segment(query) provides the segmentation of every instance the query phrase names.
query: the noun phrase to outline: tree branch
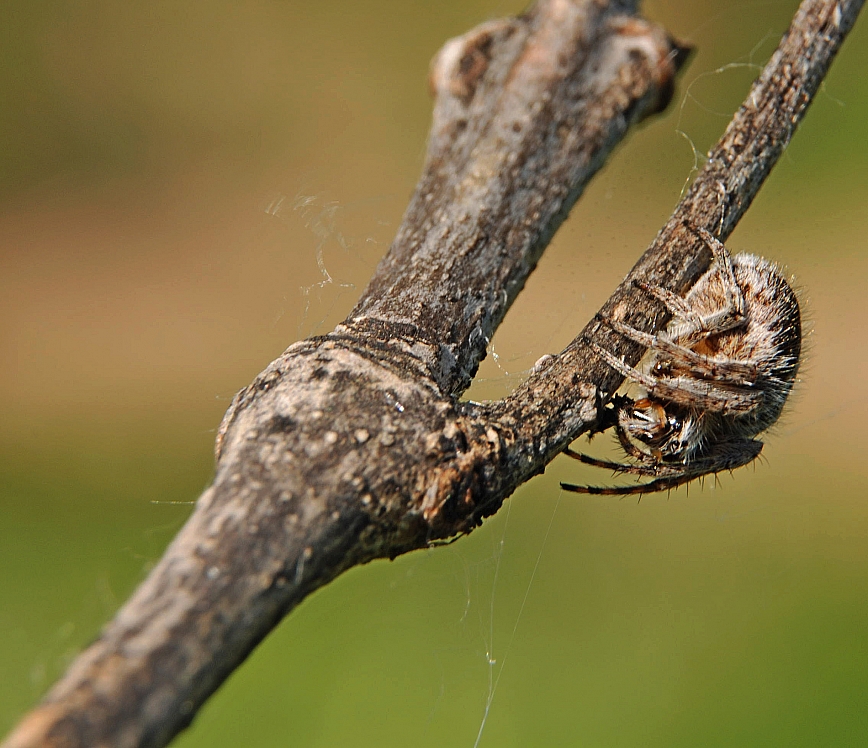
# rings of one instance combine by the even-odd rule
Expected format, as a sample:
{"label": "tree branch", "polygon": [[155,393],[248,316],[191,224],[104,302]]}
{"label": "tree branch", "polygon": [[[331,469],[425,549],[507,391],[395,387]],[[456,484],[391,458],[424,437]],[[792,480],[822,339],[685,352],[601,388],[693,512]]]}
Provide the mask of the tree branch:
{"label": "tree branch", "polygon": [[[643,349],[612,335],[593,320],[563,353],[540,363],[531,377],[504,401],[483,405],[459,402],[495,330],[578,195],[631,124],[665,105],[684,51],[656,27],[636,17],[632,2],[543,0],[519,18],[489,23],[445,45],[432,64],[431,84],[437,99],[426,167],[394,243],[350,317],[331,334],[294,344],[236,397],[219,430],[216,477],[158,565],[99,637],[3,744],[7,748],[34,746],[163,746],[189,722],[200,706],[280,619],[307,595],[356,563],[397,555],[473,529],[522,482],[537,473],[573,439],[590,428],[622,378],[595,356],[585,341],[592,338],[634,363]],[[602,311],[641,329],[657,330],[666,322],[665,310],[635,291],[631,280],[639,277],[683,294],[708,266],[711,257],[682,226],[684,219],[728,237],[791,137],[863,3],[805,0],[778,49],[675,213]]]}

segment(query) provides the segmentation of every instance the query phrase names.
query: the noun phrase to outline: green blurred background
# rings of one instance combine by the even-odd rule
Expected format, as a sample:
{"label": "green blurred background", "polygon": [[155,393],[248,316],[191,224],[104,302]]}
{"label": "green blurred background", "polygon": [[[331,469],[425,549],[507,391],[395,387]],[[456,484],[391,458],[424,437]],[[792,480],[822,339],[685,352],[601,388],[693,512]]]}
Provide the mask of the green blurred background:
{"label": "green blurred background", "polygon": [[[493,0],[430,3],[386,0],[128,2],[124,0],[8,0],[0,5],[0,594],[0,734],[37,700],[148,572],[211,477],[214,430],[232,395],[295,339],[328,330],[348,312],[393,235],[422,163],[430,112],[426,83],[427,63],[443,41],[485,20],[521,11],[522,3]],[[496,518],[451,546],[354,569],[295,610],[210,702],[176,746],[473,746],[489,705],[481,746],[848,746],[868,743],[868,467],[865,453],[868,283],[868,18],[861,18],[787,153],[729,244],[784,263],[801,288],[811,333],[802,380],[760,463],[712,485],[634,500],[560,494],[557,481],[596,482],[609,479],[562,458],[515,494]],[[495,399],[510,391],[539,356],[564,347],[632,265],[674,206],[699,154],[711,147],[787,25],[796,2],[658,1],[645,3],[645,14],[698,47],[669,111],[634,131],[580,201],[500,330],[470,397]]]}

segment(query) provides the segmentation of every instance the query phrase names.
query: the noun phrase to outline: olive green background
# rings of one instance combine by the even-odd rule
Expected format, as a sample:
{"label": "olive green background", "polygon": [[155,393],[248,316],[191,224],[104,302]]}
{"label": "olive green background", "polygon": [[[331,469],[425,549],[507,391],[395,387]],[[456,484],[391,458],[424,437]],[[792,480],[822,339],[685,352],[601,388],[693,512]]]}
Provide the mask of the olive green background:
{"label": "olive green background", "polygon": [[[430,3],[387,0],[280,2],[276,0],[160,2],[8,0],[0,5],[0,734],[39,698],[148,572],[211,477],[214,430],[233,393],[297,338],[328,330],[348,312],[391,239],[421,166],[430,114],[427,62],[444,41],[488,19],[521,11],[522,3],[493,0]],[[453,545],[355,569],[309,599],[282,624],[208,704],[176,746],[473,746],[489,704],[481,746],[848,746],[868,743],[868,459],[866,452],[868,151],[868,18],[861,19],[786,154],[729,244],[780,261],[797,279],[810,332],[801,381],[756,467],[639,501],[562,494],[558,480],[606,482],[609,476],[561,458],[511,497],[497,517]],[[563,348],[628,270],[672,210],[696,162],[715,141],[789,21],[796,2],[658,1],[645,3],[645,14],[698,47],[667,113],[644,124],[621,146],[572,213],[499,331],[470,398],[498,398],[511,390],[540,355]],[[615,457],[615,447],[604,438],[594,448]]]}

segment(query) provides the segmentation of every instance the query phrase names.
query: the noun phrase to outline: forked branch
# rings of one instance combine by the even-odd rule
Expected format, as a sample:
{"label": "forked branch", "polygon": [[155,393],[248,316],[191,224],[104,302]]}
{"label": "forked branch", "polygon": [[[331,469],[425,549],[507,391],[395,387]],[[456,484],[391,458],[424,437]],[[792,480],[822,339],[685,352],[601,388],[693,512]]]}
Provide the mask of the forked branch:
{"label": "forked branch", "polygon": [[[434,120],[425,170],[394,243],[350,317],[331,334],[294,344],[236,397],[220,428],[216,477],[158,565],[96,640],[4,743],[5,748],[45,746],[162,746],[188,724],[200,706],[280,619],[309,594],[351,566],[381,557],[391,557],[473,529],[524,481],[544,468],[571,440],[591,428],[622,379],[582,341],[591,337],[633,364],[643,349],[592,322],[562,354],[550,358],[507,399],[487,406],[460,402],[491,337],[551,238],[584,187],[631,124],[665,105],[685,50],[638,16],[629,0],[542,0],[520,18],[489,23],[446,45],[433,62]],[[665,311],[631,284],[636,277],[683,295],[711,261],[708,251],[682,225],[684,219],[725,239],[741,217],[794,132],[862,4],[861,0],[805,0],[786,36],[669,222],[604,307],[605,316],[651,332],[666,323]]]}

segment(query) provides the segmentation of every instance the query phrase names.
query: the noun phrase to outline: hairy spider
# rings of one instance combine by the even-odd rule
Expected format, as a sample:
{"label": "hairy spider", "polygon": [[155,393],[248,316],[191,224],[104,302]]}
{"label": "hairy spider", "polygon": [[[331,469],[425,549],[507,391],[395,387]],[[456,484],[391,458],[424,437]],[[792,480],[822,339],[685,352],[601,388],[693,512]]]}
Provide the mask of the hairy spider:
{"label": "hairy spider", "polygon": [[666,289],[637,282],[640,287],[667,306],[673,316],[665,331],[653,336],[611,318],[604,321],[615,330],[648,349],[647,365],[634,369],[592,341],[591,346],[613,368],[645,389],[645,396],[635,400],[627,396],[616,396],[601,431],[613,426],[629,462],[621,463],[601,460],[566,449],[565,454],[584,463],[613,470],[653,478],[647,482],[621,487],[584,486],[562,483],[564,489],[581,493],[616,495],[646,493],[670,489],[700,477],[745,465],[757,458],[764,444],[755,437],[777,421],[797,375],[801,350],[801,320],[797,297],[775,264],[749,253],[731,256],[724,245],[704,229],[687,226],[712,249],[713,263],[683,299]]}

